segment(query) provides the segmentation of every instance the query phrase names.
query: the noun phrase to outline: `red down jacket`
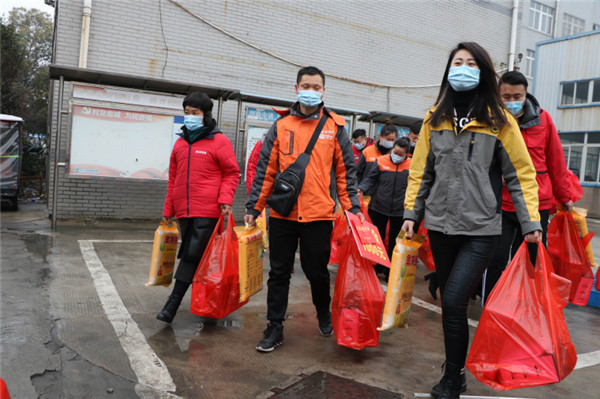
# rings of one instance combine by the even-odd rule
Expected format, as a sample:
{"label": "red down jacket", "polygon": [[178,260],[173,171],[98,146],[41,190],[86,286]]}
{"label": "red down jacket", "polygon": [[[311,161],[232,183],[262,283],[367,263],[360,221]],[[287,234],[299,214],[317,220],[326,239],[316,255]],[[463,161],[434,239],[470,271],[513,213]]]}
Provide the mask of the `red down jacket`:
{"label": "red down jacket", "polygon": [[182,135],[176,142],[172,151],[170,159],[168,187],[163,212],[163,217],[189,218],[196,217],[218,218],[221,214],[220,204],[232,205],[236,189],[239,181],[240,171],[230,140],[215,127],[209,136],[190,144]]}
{"label": "red down jacket", "polygon": [[[565,158],[560,139],[549,113],[541,109],[538,102],[531,94],[528,93],[524,105],[524,114],[518,119],[522,135],[537,173],[536,178],[539,188],[538,192],[539,200],[539,210],[547,210],[553,208],[553,196],[561,203],[567,203],[571,198],[571,192],[572,188],[570,182],[567,178],[567,168]],[[506,186],[503,186],[502,211],[515,212],[514,206]]]}

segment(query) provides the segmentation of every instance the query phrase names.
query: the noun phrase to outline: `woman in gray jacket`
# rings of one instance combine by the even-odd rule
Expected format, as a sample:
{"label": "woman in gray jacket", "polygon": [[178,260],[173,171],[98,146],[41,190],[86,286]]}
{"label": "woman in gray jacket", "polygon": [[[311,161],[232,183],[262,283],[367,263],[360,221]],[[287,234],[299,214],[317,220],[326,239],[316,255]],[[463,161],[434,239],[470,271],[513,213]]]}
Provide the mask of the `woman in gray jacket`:
{"label": "woman in gray jacket", "polygon": [[503,104],[497,89],[497,77],[488,53],[476,43],[466,42],[458,45],[450,54],[436,103],[427,114],[412,159],[405,201],[403,229],[412,237],[415,222],[425,217],[424,225],[429,231],[429,236],[441,293],[443,325],[446,357],[444,376],[432,390],[432,396],[443,399],[457,399],[466,389],[464,370],[469,340],[467,309],[469,300],[492,256],[495,244],[501,232],[502,177],[513,200],[525,240],[529,242],[539,242],[541,238],[541,226],[539,221],[536,173],[516,122]]}

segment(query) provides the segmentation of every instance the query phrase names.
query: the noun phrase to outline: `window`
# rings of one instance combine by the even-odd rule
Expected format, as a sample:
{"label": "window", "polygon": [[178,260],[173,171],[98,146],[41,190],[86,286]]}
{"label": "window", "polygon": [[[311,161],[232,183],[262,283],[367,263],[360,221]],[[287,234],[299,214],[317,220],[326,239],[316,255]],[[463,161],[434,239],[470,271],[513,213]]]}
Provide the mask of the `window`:
{"label": "window", "polygon": [[600,103],[600,79],[598,79],[593,81],[593,88],[592,103]]}
{"label": "window", "polygon": [[563,146],[567,167],[575,174],[579,177],[582,182],[596,184],[600,183],[600,132],[593,132],[591,133],[560,133],[559,135]]}
{"label": "window", "polygon": [[580,33],[584,31],[585,24],[584,20],[571,15],[565,13],[562,24],[562,32],[561,36],[567,36],[576,34]]}
{"label": "window", "polygon": [[528,26],[533,29],[547,34],[552,34],[552,29],[554,17],[554,8],[545,5],[541,3],[535,1],[531,1],[530,5],[529,24]]}
{"label": "window", "polygon": [[591,30],[600,30],[600,24],[595,23],[593,25],[593,29]]}
{"label": "window", "polygon": [[562,106],[593,105],[600,104],[600,79],[593,79],[574,82],[565,82],[561,84],[561,98],[560,105]]}
{"label": "window", "polygon": [[575,83],[564,83],[562,87],[561,105],[569,105],[573,104],[574,93],[575,87]]}
{"label": "window", "polygon": [[533,75],[533,68],[535,57],[535,51],[528,49],[526,50],[525,63],[525,76],[531,78]]}
{"label": "window", "polygon": [[586,154],[584,181],[591,182],[598,182],[598,177],[600,153],[600,147],[596,146],[596,147],[589,146],[587,149]]}
{"label": "window", "polygon": [[583,104],[587,103],[588,97],[589,87],[589,83],[587,82],[580,82],[580,83],[576,85],[575,98],[575,104]]}

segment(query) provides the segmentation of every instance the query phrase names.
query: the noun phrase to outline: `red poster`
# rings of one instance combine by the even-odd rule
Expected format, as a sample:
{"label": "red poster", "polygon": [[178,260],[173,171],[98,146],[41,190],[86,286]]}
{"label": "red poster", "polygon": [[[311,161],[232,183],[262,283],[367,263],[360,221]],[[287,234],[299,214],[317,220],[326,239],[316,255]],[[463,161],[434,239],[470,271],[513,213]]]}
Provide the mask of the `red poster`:
{"label": "red poster", "polygon": [[351,230],[358,247],[360,254],[363,258],[367,259],[387,267],[391,265],[385,246],[376,227],[372,224],[366,221],[363,224],[357,216],[347,211],[346,214],[350,223]]}

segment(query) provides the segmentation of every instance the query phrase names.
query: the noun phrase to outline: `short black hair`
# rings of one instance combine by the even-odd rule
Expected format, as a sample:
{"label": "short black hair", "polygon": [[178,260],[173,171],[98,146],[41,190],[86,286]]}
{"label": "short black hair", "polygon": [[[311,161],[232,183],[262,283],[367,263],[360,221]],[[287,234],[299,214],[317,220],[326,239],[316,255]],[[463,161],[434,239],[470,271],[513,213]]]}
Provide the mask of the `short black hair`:
{"label": "short black hair", "polygon": [[419,135],[421,128],[422,128],[423,120],[419,120],[421,121],[414,122],[410,127],[410,131],[415,134],[418,135]]}
{"label": "short black hair", "polygon": [[514,85],[523,85],[526,90],[528,87],[528,83],[527,79],[523,73],[516,71],[508,71],[503,74],[499,82],[499,86],[503,84]]}
{"label": "short black hair", "polygon": [[362,136],[366,136],[366,131],[363,129],[356,129],[352,134],[352,139],[354,139],[358,138]]}
{"label": "short black hair", "polygon": [[380,136],[385,136],[393,133],[397,135],[398,134],[398,130],[396,126],[395,125],[391,125],[387,124],[383,126],[380,132]]}
{"label": "short black hair", "polygon": [[323,82],[323,86],[325,86],[325,76],[323,72],[318,68],[313,66],[308,66],[303,68],[302,68],[298,71],[297,78],[297,85],[300,82],[303,75],[317,75],[317,74],[321,76]]}
{"label": "short black hair", "polygon": [[204,113],[203,122],[204,126],[215,126],[216,122],[212,116],[213,102],[208,96],[208,95],[202,92],[192,92],[185,97],[183,101],[183,109],[188,106],[200,109]]}
{"label": "short black hair", "polygon": [[398,138],[394,143],[394,146],[398,146],[404,149],[408,152],[411,146],[410,144],[410,140],[409,139],[405,137],[400,137],[402,138]]}

